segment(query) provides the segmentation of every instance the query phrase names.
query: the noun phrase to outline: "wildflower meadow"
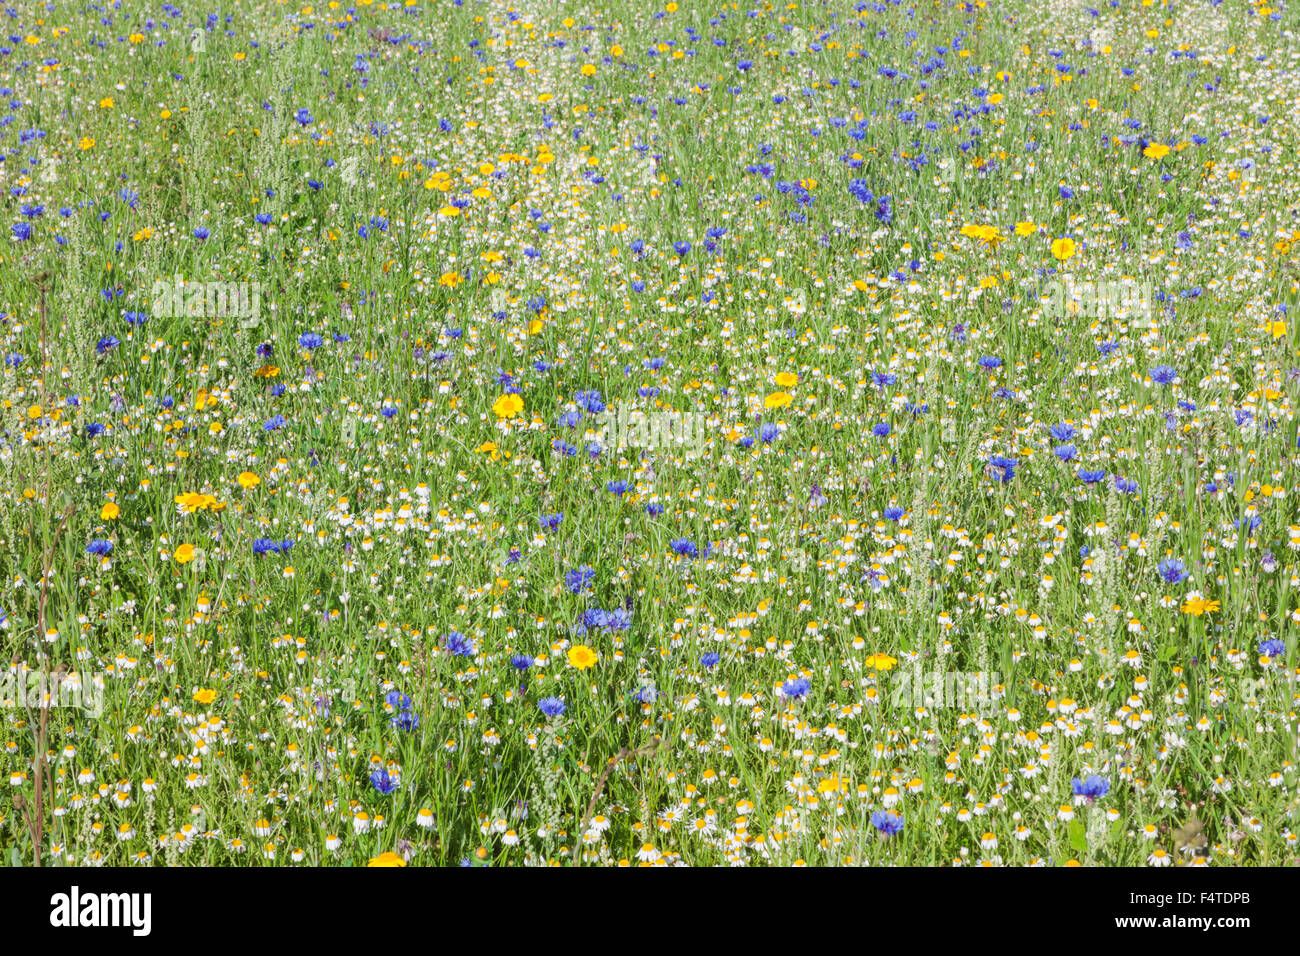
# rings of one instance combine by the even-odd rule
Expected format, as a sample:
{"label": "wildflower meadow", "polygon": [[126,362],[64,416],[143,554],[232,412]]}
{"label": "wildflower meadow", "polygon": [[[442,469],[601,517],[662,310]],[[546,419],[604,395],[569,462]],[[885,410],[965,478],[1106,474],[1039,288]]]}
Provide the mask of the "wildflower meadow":
{"label": "wildflower meadow", "polygon": [[11,866],[1281,866],[1300,861],[1297,699],[1300,622],[1300,342],[1300,18],[1287,0],[676,0],[444,0],[184,3],[17,3],[0,17],[0,854]]}

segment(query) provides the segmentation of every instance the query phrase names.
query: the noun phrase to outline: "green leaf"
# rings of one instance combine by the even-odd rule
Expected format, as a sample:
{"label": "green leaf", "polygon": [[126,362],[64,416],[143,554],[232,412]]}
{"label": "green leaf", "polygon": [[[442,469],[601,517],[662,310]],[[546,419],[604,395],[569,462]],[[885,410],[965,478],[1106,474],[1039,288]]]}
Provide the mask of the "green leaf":
{"label": "green leaf", "polygon": [[1082,854],[1087,852],[1088,846],[1085,827],[1081,821],[1075,819],[1070,822],[1069,829],[1070,846],[1076,851]]}

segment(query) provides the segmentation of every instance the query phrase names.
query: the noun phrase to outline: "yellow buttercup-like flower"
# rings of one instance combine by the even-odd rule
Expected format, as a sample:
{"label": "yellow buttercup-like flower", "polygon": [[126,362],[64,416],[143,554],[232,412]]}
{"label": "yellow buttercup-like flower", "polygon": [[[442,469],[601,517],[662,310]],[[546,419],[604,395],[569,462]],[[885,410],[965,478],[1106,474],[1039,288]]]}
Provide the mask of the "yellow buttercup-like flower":
{"label": "yellow buttercup-like flower", "polygon": [[774,392],[766,397],[764,401],[764,407],[768,409],[783,408],[789,406],[792,401],[792,397],[789,393],[783,392]]}
{"label": "yellow buttercup-like flower", "polygon": [[789,388],[794,386],[798,383],[799,379],[797,374],[789,372],[780,372],[775,377],[775,383],[782,388]]}
{"label": "yellow buttercup-like flower", "polygon": [[492,407],[493,412],[500,418],[512,418],[524,410],[524,402],[522,396],[515,394],[504,394],[497,398]]}
{"label": "yellow buttercup-like flower", "polygon": [[1055,239],[1050,247],[1053,255],[1057,260],[1064,261],[1072,257],[1075,253],[1077,248],[1073,239],[1066,237]]}
{"label": "yellow buttercup-like flower", "polygon": [[579,670],[585,670],[594,666],[598,660],[598,656],[590,647],[583,645],[575,645],[569,649],[567,656],[570,665]]}
{"label": "yellow buttercup-like flower", "polygon": [[387,851],[379,856],[370,859],[367,863],[367,867],[403,867],[407,866],[406,861],[400,856],[392,851]]}
{"label": "yellow buttercup-like flower", "polygon": [[884,653],[876,653],[867,658],[866,662],[867,666],[880,671],[887,671],[893,668],[899,662],[894,658]]}
{"label": "yellow buttercup-like flower", "polygon": [[1190,598],[1180,607],[1183,613],[1198,617],[1210,612],[1216,612],[1220,610],[1220,602],[1217,600],[1208,600],[1198,595]]}

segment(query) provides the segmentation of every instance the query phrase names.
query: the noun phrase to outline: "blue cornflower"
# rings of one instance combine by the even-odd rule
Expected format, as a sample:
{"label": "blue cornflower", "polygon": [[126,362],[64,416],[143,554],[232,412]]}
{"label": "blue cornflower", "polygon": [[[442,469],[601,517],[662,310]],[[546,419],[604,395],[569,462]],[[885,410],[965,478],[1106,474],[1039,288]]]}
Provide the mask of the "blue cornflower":
{"label": "blue cornflower", "polygon": [[871,825],[881,834],[886,837],[894,836],[904,828],[904,819],[902,815],[892,810],[879,810],[872,813],[870,820]]}
{"label": "blue cornflower", "polygon": [[708,652],[701,656],[700,661],[701,665],[707,669],[711,669],[717,666],[720,661],[720,654],[717,652]]}
{"label": "blue cornflower", "polygon": [[517,654],[512,656],[511,661],[511,666],[522,672],[528,670],[533,664],[533,658],[525,654]]}
{"label": "blue cornflower", "polygon": [[1178,374],[1177,370],[1171,366],[1162,364],[1151,369],[1149,373],[1152,380],[1156,383],[1162,385],[1169,385],[1177,378]]}
{"label": "blue cornflower", "polygon": [[583,565],[578,568],[567,572],[565,576],[565,584],[570,593],[577,594],[589,589],[595,577],[595,572],[593,568],[587,565]]}
{"label": "blue cornflower", "polygon": [[[1271,658],[1282,655],[1286,650],[1284,641],[1278,639],[1269,639],[1260,643],[1259,648],[1259,653]],[[0,611],[0,618],[3,618],[3,613]]]}
{"label": "blue cornflower", "polygon": [[606,406],[599,391],[593,390],[588,391],[578,391],[575,397],[575,403],[588,412],[594,414],[598,414],[606,410]]}
{"label": "blue cornflower", "polygon": [[105,557],[111,553],[114,548],[112,541],[104,539],[95,539],[90,541],[86,547],[86,552],[93,555]]}
{"label": "blue cornflower", "polygon": [[274,431],[289,423],[285,416],[277,414],[263,423],[263,427],[265,431]]}
{"label": "blue cornflower", "polygon": [[1140,486],[1136,480],[1116,476],[1114,480],[1114,487],[1116,491],[1122,494],[1135,494],[1139,492]]}
{"label": "blue cornflower", "polygon": [[1071,425],[1067,423],[1060,423],[1050,427],[1049,433],[1053,439],[1059,442],[1068,442],[1075,436],[1076,432],[1075,428]]}
{"label": "blue cornflower", "polygon": [[323,338],[317,333],[307,332],[300,335],[298,339],[298,345],[304,349],[311,350],[319,348],[323,343]]}
{"label": "blue cornflower", "polygon": [[805,678],[795,678],[787,681],[780,689],[780,693],[784,696],[790,699],[800,699],[808,695],[811,689],[811,684],[809,680]]}
{"label": "blue cornflower", "polygon": [[564,512],[541,516],[539,522],[542,528],[553,531],[557,529],[564,519]]}
{"label": "blue cornflower", "polygon": [[210,235],[210,230],[205,227],[196,227],[192,233],[195,238],[201,241],[206,240]]}
{"label": "blue cornflower", "polygon": [[1161,560],[1157,567],[1157,573],[1170,584],[1176,584],[1188,578],[1189,574],[1183,561],[1179,559],[1167,557]]}
{"label": "blue cornflower", "polygon": [[685,538],[675,538],[670,543],[670,547],[675,553],[695,559],[698,555],[698,546],[692,541]]}
{"label": "blue cornflower", "polygon": [[96,353],[102,355],[119,345],[120,341],[114,336],[108,335],[100,338],[96,345]]}
{"label": "blue cornflower", "polygon": [[1093,774],[1082,780],[1077,777],[1072,779],[1072,790],[1075,796],[1085,798],[1089,803],[1106,795],[1110,788],[1109,782],[1103,777]]}
{"label": "blue cornflower", "polygon": [[880,438],[885,438],[890,434],[891,428],[887,422],[879,422],[873,427],[872,432],[875,437]]}
{"label": "blue cornflower", "polygon": [[1014,476],[1014,470],[1017,464],[1015,459],[1003,456],[995,455],[989,458],[987,464],[993,473],[992,477],[1001,482],[1005,483],[1011,481]]}
{"label": "blue cornflower", "polygon": [[1062,462],[1068,462],[1077,457],[1078,449],[1072,444],[1063,444],[1055,447],[1053,450],[1054,455]]}
{"label": "blue cornflower", "polygon": [[1076,473],[1078,479],[1084,483],[1090,485],[1095,484],[1103,480],[1106,475],[1106,471],[1102,469],[1097,470],[1081,469]]}
{"label": "blue cornflower", "polygon": [[765,443],[773,443],[780,435],[780,430],[779,426],[773,423],[766,423],[760,428],[759,439]]}
{"label": "blue cornflower", "polygon": [[475,644],[472,639],[454,630],[444,635],[444,649],[453,656],[472,657],[475,653]]}
{"label": "blue cornflower", "polygon": [[387,770],[381,769],[373,772],[370,776],[370,781],[373,787],[381,794],[387,795],[391,793],[396,789],[396,785]]}
{"label": "blue cornflower", "polygon": [[409,732],[417,728],[420,722],[420,718],[419,714],[408,711],[403,711],[391,718],[389,722],[391,726],[397,729]]}
{"label": "blue cornflower", "polygon": [[615,480],[607,483],[607,491],[620,497],[627,492],[630,486],[628,482],[624,480]]}
{"label": "blue cornflower", "polygon": [[1003,363],[999,357],[993,356],[981,356],[978,360],[978,365],[987,370],[993,370],[1001,367]]}
{"label": "blue cornflower", "polygon": [[906,513],[904,508],[895,504],[891,504],[884,509],[884,516],[886,519],[897,523]]}
{"label": "blue cornflower", "polygon": [[560,698],[553,696],[541,699],[538,705],[543,714],[549,717],[553,717],[561,715],[567,710],[566,706]]}

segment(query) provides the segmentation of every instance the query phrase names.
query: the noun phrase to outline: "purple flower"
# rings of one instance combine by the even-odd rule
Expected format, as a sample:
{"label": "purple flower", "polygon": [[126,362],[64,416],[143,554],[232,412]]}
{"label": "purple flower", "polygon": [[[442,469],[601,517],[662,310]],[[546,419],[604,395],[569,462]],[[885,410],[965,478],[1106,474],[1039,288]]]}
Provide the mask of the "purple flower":
{"label": "purple flower", "polygon": [[1097,799],[1106,795],[1111,787],[1106,778],[1093,774],[1084,779],[1072,778],[1072,790],[1075,796],[1084,798],[1090,803]]}
{"label": "purple flower", "polygon": [[1189,574],[1183,561],[1179,559],[1167,557],[1158,563],[1157,572],[1161,578],[1171,584],[1177,584],[1188,578]]}
{"label": "purple flower", "polygon": [[808,695],[811,689],[811,684],[809,680],[805,678],[795,678],[786,682],[780,689],[780,693],[787,698],[792,699],[800,699]]}
{"label": "purple flower", "polygon": [[877,810],[870,817],[870,824],[881,834],[886,837],[891,837],[902,831],[904,827],[904,818],[894,810]]}

